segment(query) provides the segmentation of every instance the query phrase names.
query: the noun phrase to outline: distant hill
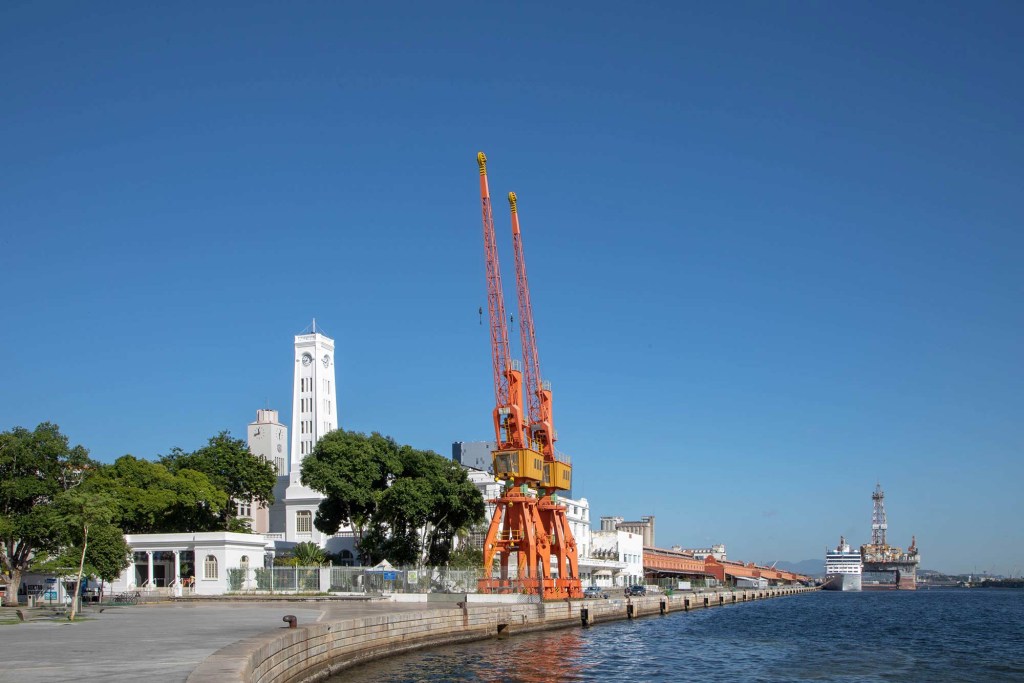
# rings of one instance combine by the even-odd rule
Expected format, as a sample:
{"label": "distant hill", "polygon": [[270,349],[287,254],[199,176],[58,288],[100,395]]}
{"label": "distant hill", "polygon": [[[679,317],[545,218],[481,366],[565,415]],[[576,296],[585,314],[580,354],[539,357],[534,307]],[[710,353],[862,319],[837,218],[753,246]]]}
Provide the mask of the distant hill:
{"label": "distant hill", "polygon": [[[783,570],[814,577],[820,577],[824,576],[824,560],[820,559],[809,559],[795,562],[781,560],[776,563],[776,568]],[[772,562],[760,563],[770,567]]]}

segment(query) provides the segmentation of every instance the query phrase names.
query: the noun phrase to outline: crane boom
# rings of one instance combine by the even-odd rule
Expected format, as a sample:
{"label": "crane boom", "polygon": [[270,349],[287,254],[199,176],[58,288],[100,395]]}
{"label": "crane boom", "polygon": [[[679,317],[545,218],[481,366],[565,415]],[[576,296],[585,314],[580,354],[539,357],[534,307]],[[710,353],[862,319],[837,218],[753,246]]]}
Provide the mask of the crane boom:
{"label": "crane boom", "polygon": [[552,393],[549,385],[542,380],[533,317],[533,313],[520,227],[516,194],[510,191],[508,198],[510,207],[520,321],[520,333],[524,364],[525,388],[528,422],[528,431],[531,442],[544,456],[546,462],[553,462],[555,436],[552,413]]}
{"label": "crane boom", "polygon": [[499,449],[512,448],[522,448],[525,444],[523,433],[521,373],[514,367],[510,352],[507,326],[492,210],[486,168],[487,158],[483,152],[478,152],[477,159],[479,168],[488,304],[495,396],[494,424],[496,441]]}
{"label": "crane boom", "polygon": [[539,595],[548,600],[582,597],[576,542],[566,516],[566,506],[559,503],[556,493],[571,487],[571,464],[555,457],[550,412],[551,390],[542,388],[535,339],[533,320],[514,193],[509,194],[512,214],[522,338],[530,404],[530,427],[527,431],[523,411],[523,371],[511,357],[486,169],[486,157],[482,152],[477,155],[479,168],[495,393],[494,423],[497,445],[492,455],[494,477],[507,484],[500,496],[490,501],[495,506],[483,546],[483,577],[478,580],[478,589],[484,593],[520,592]]}

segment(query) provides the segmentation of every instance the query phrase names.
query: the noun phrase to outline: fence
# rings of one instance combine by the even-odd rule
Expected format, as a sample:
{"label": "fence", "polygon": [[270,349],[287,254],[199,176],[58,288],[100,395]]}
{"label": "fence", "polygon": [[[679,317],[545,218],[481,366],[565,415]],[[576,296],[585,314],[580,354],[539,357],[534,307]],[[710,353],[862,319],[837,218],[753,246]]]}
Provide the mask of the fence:
{"label": "fence", "polygon": [[366,594],[419,593],[475,593],[483,571],[474,569],[460,570],[440,567],[391,568],[385,569],[366,567],[289,567],[253,568],[243,567],[227,569],[228,591],[235,592],[307,593],[347,593]]}

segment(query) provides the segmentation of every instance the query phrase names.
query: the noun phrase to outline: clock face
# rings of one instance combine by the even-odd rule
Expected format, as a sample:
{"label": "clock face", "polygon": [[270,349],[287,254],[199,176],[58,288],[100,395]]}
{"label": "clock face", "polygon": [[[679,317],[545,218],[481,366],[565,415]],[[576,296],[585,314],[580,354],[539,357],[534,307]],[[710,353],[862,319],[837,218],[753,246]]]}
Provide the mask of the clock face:
{"label": "clock face", "polygon": [[330,363],[330,356],[325,354],[322,359],[322,362],[325,368],[328,368]]}
{"label": "clock face", "polygon": [[310,365],[312,361],[312,357],[310,354],[306,353],[302,355],[302,363],[305,367]]}

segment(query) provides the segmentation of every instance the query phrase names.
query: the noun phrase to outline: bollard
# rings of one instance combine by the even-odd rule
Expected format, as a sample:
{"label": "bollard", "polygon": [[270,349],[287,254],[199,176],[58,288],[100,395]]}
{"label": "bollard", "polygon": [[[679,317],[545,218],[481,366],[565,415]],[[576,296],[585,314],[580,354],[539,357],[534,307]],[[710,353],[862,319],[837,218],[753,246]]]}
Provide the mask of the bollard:
{"label": "bollard", "polygon": [[583,607],[580,611],[581,626],[585,628],[589,627],[590,623],[589,608]]}
{"label": "bollard", "polygon": [[285,615],[282,620],[288,624],[288,628],[297,628],[297,618],[293,615]]}
{"label": "bollard", "polygon": [[666,600],[662,599],[660,602],[660,614],[662,615],[666,614],[667,610],[667,607]]}

